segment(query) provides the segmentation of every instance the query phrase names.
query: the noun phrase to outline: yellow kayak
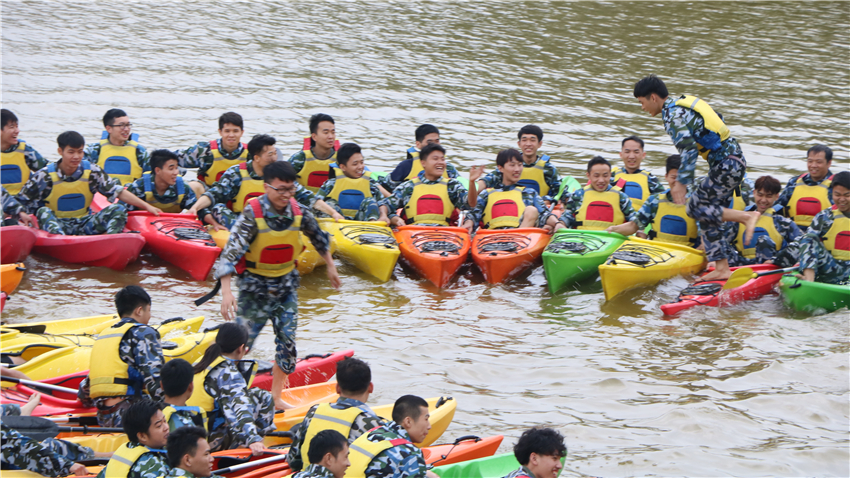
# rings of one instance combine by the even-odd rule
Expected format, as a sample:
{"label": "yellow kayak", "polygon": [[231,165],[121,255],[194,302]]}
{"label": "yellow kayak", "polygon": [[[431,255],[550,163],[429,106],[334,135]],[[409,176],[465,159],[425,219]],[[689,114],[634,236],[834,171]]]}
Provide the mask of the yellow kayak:
{"label": "yellow kayak", "polygon": [[681,275],[698,273],[705,268],[706,261],[704,252],[687,246],[664,242],[630,237],[608,259],[605,264],[599,266],[599,272],[606,300],[610,300],[623,291],[643,286],[652,285],[666,279]]}
{"label": "yellow kayak", "polygon": [[2,341],[2,348],[0,348],[0,352],[5,353],[16,352],[31,344],[43,344],[50,343],[79,346],[84,345],[92,345],[98,333],[118,322],[118,318],[112,318],[113,316],[103,316],[110,318],[101,324],[83,329],[83,332],[57,334],[43,333],[33,333],[21,332],[17,330],[12,330],[1,335]]}
{"label": "yellow kayak", "polygon": [[[313,271],[315,268],[326,264],[325,260],[320,256],[306,235],[302,233],[301,238],[305,248],[297,262],[297,269],[301,275],[307,274]],[[224,250],[230,235],[229,231],[215,231],[209,227],[209,232],[215,241],[217,246]],[[331,240],[330,247],[330,251],[332,256],[336,249],[336,244],[334,240]]]}
{"label": "yellow kayak", "polygon": [[321,227],[332,235],[336,242],[339,256],[351,263],[361,270],[375,277],[384,282],[389,280],[395,267],[400,251],[392,231],[386,224],[379,222],[370,222],[343,220],[338,221],[328,218],[317,219]]}
{"label": "yellow kayak", "polygon": [[[22,332],[41,334],[95,334],[115,323],[114,319],[118,319],[118,315],[101,315],[86,317],[49,321],[8,324],[3,325],[3,329],[13,329]],[[3,337],[5,342],[5,334]]]}

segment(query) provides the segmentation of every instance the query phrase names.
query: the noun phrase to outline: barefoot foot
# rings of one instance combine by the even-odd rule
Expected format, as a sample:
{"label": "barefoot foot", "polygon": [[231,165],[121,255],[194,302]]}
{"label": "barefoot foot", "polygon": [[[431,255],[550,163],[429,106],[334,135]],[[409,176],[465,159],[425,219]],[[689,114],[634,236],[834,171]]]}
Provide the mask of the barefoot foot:
{"label": "barefoot foot", "polygon": [[726,270],[720,270],[716,269],[700,277],[699,279],[701,282],[714,281],[723,281],[727,279],[731,276],[732,272],[727,268]]}
{"label": "barefoot foot", "polygon": [[295,408],[295,406],[290,404],[279,398],[278,398],[274,400],[276,410],[288,410],[294,408]]}

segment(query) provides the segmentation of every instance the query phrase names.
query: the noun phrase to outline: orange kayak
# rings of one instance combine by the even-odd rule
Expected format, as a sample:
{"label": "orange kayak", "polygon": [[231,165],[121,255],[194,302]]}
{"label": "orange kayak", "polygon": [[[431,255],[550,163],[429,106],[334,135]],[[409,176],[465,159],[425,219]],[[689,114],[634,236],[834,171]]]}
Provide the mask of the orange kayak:
{"label": "orange kayak", "polygon": [[471,244],[469,234],[465,228],[457,227],[401,226],[394,234],[402,254],[402,258],[415,270],[438,287],[444,287],[450,282],[468,256]]}
{"label": "orange kayak", "polygon": [[22,279],[26,266],[22,263],[15,263],[11,264],[5,264],[0,267],[0,291],[4,292],[9,296],[16,289]]}
{"label": "orange kayak", "polygon": [[487,281],[494,284],[502,282],[517,275],[527,269],[541,256],[549,241],[550,235],[542,228],[519,228],[494,230],[479,229],[474,237],[472,247],[472,259],[482,272]]}

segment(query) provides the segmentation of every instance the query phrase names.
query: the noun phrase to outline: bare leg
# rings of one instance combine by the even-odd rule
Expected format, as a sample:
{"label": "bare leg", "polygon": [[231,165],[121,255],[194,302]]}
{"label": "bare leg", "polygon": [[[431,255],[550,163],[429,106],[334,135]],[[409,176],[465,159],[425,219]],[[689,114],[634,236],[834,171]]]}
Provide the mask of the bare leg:
{"label": "bare leg", "polygon": [[749,244],[752,239],[760,214],[756,211],[740,211],[732,209],[723,208],[722,221],[728,221],[737,222],[745,226],[746,230],[745,229],[744,243]]}
{"label": "bare leg", "polygon": [[275,363],[273,367],[273,381],[271,389],[271,393],[275,404],[275,408],[279,410],[285,410],[293,408],[295,407],[282,399],[282,393],[287,383],[287,379],[288,375]]}
{"label": "bare leg", "polygon": [[539,213],[536,208],[532,207],[526,207],[522,215],[521,222],[519,228],[531,228],[536,227],[536,224],[539,217]]}
{"label": "bare leg", "polygon": [[701,281],[724,280],[729,278],[731,275],[731,271],[729,266],[728,259],[720,259],[715,262],[714,270],[706,274],[698,279]]}

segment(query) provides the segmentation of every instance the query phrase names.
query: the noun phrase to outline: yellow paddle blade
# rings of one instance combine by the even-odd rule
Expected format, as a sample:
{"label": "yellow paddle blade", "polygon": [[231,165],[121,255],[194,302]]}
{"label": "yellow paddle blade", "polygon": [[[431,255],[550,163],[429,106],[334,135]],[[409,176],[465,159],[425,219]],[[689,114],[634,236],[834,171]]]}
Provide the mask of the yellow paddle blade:
{"label": "yellow paddle blade", "polygon": [[741,267],[743,268],[736,269],[727,280],[721,290],[726,290],[736,288],[746,284],[750,280],[758,276],[753,270],[752,268],[746,267]]}

